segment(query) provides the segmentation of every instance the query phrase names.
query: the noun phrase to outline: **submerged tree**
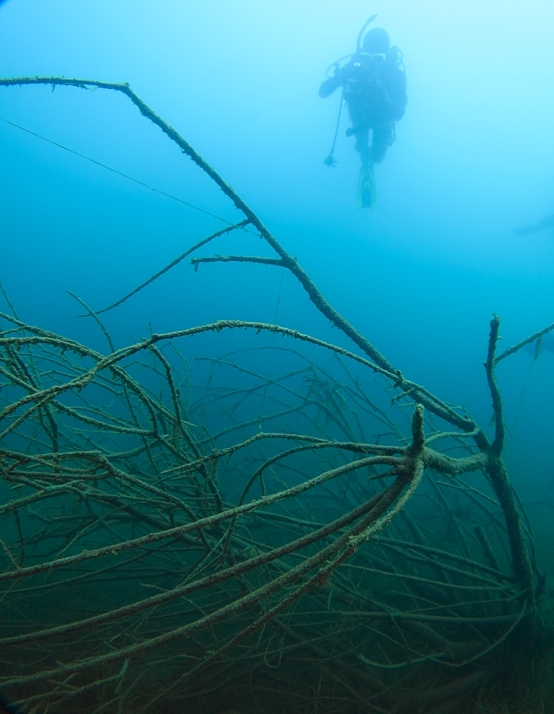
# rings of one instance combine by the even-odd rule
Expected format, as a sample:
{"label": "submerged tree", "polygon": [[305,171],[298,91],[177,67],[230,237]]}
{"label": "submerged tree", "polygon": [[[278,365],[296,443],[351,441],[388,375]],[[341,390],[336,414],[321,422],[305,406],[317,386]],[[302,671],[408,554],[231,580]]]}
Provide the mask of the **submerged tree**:
{"label": "submerged tree", "polygon": [[[85,310],[104,331],[110,348],[106,355],[20,320],[12,307],[0,315],[0,450],[1,586],[0,691],[28,712],[162,712],[179,705],[192,712],[474,712],[531,711],[546,710],[546,664],[553,640],[539,609],[546,582],[536,566],[531,530],[502,460],[505,432],[502,402],[495,375],[497,363],[554,328],[553,324],[496,356],[500,319],[492,318],[485,367],[495,419],[492,438],[461,408],[449,404],[407,378],[327,302],[305,272],[229,185],[126,85],[54,77],[2,79],[0,85],[47,84],[121,91],[207,174],[242,213],[245,219],[203,240],[108,310],[120,304],[196,249],[224,234],[246,227],[267,243],[276,257],[237,255],[193,259],[193,264],[246,262],[288,269],[301,284],[314,306],[355,344],[355,352],[278,325],[227,320],[150,337],[116,351],[98,315],[106,310]],[[281,335],[285,367],[264,374],[260,350],[229,354],[225,336],[230,330]],[[217,333],[222,357],[210,360],[201,386],[185,359],[190,341],[205,333]]]}

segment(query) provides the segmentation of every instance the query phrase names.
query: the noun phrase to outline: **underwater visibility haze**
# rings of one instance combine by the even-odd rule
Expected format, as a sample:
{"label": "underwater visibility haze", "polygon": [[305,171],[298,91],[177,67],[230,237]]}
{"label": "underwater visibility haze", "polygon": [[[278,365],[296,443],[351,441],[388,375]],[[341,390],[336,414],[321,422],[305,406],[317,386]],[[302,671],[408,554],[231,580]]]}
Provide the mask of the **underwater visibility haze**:
{"label": "underwater visibility haze", "polygon": [[[550,666],[554,564],[554,459],[554,100],[552,96],[554,7],[545,2],[361,0],[95,2],[12,0],[0,3],[0,150],[1,154],[0,295],[0,693],[23,712],[303,712],[534,714],[554,711]],[[405,68],[407,103],[396,118],[396,138],[371,168],[376,192],[359,208],[360,153],[347,106],[343,104],[331,160],[342,90],[358,40],[374,28],[385,28]]]}

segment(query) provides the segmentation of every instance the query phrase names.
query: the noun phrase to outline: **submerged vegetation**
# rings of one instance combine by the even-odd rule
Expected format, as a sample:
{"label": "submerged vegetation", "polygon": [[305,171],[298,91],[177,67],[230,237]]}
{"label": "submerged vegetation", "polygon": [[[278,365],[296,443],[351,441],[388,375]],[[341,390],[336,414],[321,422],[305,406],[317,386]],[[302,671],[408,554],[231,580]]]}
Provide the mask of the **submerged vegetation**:
{"label": "submerged vegetation", "polygon": [[[499,318],[492,318],[485,367],[494,416],[491,436],[462,408],[449,404],[407,378],[325,301],[311,280],[245,203],[196,152],[125,85],[51,77],[0,80],[0,85],[48,84],[106,88],[122,92],[221,188],[245,219],[201,242],[247,226],[275,252],[275,258],[243,255],[193,259],[193,264],[240,261],[284,268],[296,277],[317,310],[354,343],[355,352],[278,325],[227,320],[149,337],[116,351],[96,311],[86,310],[104,332],[108,347],[106,354],[21,321],[10,304],[0,316],[0,585],[1,589],[0,692],[27,712],[168,712],[313,712],[424,713],[531,713],[552,710],[547,670],[554,637],[540,610],[546,582],[537,567],[531,529],[502,459],[505,435],[502,401],[495,374],[499,362],[554,329],[553,324],[497,356]],[[206,355],[192,368],[187,360],[190,344],[211,332],[218,340],[220,358]],[[230,352],[229,331],[246,332],[244,350]],[[283,336],[278,345],[254,342],[267,334]],[[267,351],[276,357],[268,371]]]}

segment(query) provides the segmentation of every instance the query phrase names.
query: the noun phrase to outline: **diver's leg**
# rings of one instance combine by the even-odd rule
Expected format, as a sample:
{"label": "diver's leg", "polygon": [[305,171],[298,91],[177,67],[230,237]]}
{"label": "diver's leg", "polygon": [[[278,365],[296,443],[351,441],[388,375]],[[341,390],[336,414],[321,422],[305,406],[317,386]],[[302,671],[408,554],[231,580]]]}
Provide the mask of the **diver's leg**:
{"label": "diver's leg", "polygon": [[355,130],[354,132],[356,139],[355,148],[360,154],[362,162],[364,166],[371,162],[371,150],[369,146],[369,127],[364,127]]}
{"label": "diver's leg", "polygon": [[392,127],[389,125],[375,127],[373,130],[372,147],[372,159],[374,163],[379,163],[384,159],[388,146],[392,145],[394,138]]}
{"label": "diver's leg", "polygon": [[358,204],[360,208],[370,208],[374,206],[375,202],[375,185],[373,171],[373,165],[372,150],[369,144],[369,127],[356,131],[356,143],[355,148],[360,153],[361,161],[361,165],[358,188]]}

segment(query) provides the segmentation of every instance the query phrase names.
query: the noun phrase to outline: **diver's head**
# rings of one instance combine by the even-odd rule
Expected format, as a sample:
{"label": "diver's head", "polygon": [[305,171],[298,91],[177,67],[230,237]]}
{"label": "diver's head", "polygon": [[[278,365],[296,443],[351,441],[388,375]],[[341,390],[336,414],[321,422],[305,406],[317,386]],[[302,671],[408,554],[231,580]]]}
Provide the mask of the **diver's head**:
{"label": "diver's head", "polygon": [[382,28],[377,27],[370,30],[365,36],[363,42],[363,51],[370,54],[387,54],[390,46],[390,39],[388,33]]}

